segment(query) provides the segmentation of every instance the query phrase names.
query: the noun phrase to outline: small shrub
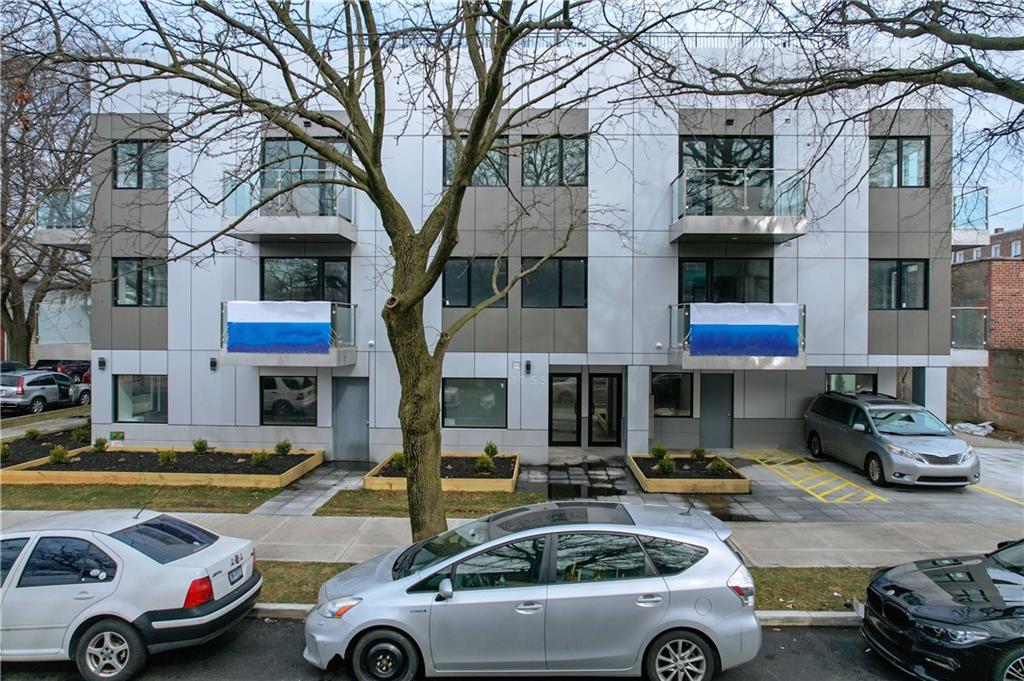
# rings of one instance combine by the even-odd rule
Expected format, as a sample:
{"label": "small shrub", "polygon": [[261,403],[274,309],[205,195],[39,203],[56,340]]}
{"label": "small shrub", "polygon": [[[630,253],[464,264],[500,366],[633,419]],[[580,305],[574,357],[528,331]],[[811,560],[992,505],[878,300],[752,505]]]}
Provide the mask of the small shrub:
{"label": "small shrub", "polygon": [[35,428],[31,428],[26,430],[24,434],[24,438],[30,440],[35,440],[39,439],[42,435],[41,431]]}
{"label": "small shrub", "polygon": [[703,447],[695,447],[691,452],[691,456],[694,461],[700,462],[706,460],[707,456],[707,450]]}
{"label": "small shrub", "polygon": [[493,457],[486,454],[482,454],[475,460],[475,468],[478,473],[483,474],[490,474],[494,472],[496,466]]}
{"label": "small shrub", "polygon": [[177,460],[177,456],[175,450],[163,450],[158,452],[158,465],[162,467],[173,466]]}
{"label": "small shrub", "polygon": [[731,470],[727,464],[720,459],[716,458],[709,463],[707,470],[708,472],[716,475],[721,475],[728,474]]}
{"label": "small shrub", "polygon": [[9,444],[5,443],[0,447],[0,463],[4,463],[10,458],[11,454],[11,449]]}
{"label": "small shrub", "polygon": [[392,454],[391,465],[397,470],[405,471],[407,464],[407,456],[404,451],[397,451]]}
{"label": "small shrub", "polygon": [[70,434],[71,438],[80,444],[88,444],[91,436],[91,431],[90,427],[86,425],[82,425],[71,430]]}
{"label": "small shrub", "polygon": [[492,458],[498,455],[498,448],[496,444],[492,441],[488,441],[485,446],[483,450],[484,454]]}
{"label": "small shrub", "polygon": [[269,465],[270,453],[265,450],[260,450],[253,453],[251,458],[251,462],[253,466],[264,468]]}
{"label": "small shrub", "polygon": [[651,453],[654,458],[659,461],[665,459],[668,455],[668,451],[667,447],[661,444],[655,444],[651,446]]}
{"label": "small shrub", "polygon": [[99,453],[106,451],[107,446],[108,442],[105,438],[99,437],[94,442],[92,447],[94,452]]}
{"label": "small shrub", "polygon": [[49,456],[49,464],[67,464],[69,460],[68,450],[64,447],[59,445],[51,449]]}
{"label": "small shrub", "polygon": [[275,450],[276,454],[283,456],[287,455],[291,452],[292,446],[291,442],[288,440],[280,440],[275,446]]}
{"label": "small shrub", "polygon": [[670,475],[676,471],[676,463],[674,459],[666,456],[666,457],[659,459],[656,464],[656,468],[661,474]]}
{"label": "small shrub", "polygon": [[207,454],[210,450],[207,440],[202,438],[198,438],[193,441],[193,452],[196,454]]}

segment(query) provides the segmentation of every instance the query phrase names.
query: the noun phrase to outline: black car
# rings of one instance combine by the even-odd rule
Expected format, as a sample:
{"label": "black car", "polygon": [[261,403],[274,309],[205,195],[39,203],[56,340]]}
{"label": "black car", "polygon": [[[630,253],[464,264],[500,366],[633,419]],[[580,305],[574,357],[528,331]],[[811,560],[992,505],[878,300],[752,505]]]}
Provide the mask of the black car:
{"label": "black car", "polygon": [[19,371],[25,371],[29,369],[28,365],[20,362],[12,361],[2,361],[0,364],[0,373],[11,373]]}
{"label": "black car", "polygon": [[868,588],[866,602],[857,606],[864,618],[861,631],[871,648],[902,670],[927,681],[1024,681],[1024,539],[1001,544],[998,550],[990,554],[927,560],[881,570],[874,575]]}
{"label": "black car", "polygon": [[33,370],[54,371],[67,375],[73,383],[80,383],[86,372],[89,371],[91,365],[89,360],[40,359],[36,361]]}

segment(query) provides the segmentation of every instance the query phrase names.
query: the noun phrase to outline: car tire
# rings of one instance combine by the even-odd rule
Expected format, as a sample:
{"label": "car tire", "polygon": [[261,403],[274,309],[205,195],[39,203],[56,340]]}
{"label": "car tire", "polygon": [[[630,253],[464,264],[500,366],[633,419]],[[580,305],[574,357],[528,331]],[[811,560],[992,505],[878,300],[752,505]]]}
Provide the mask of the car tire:
{"label": "car tire", "polygon": [[136,676],[144,667],[147,657],[147,649],[138,631],[131,625],[119,619],[104,619],[92,625],[79,637],[74,654],[74,658],[81,676],[88,681],[126,681]]}
{"label": "car tire", "polygon": [[673,681],[678,678],[677,673],[685,668],[694,681],[710,681],[717,672],[717,660],[711,647],[703,637],[688,631],[670,631],[655,639],[648,649],[644,662],[645,677],[649,681]]}
{"label": "car tire", "polygon": [[809,450],[813,457],[818,458],[825,458],[825,455],[820,437],[816,432],[812,432],[809,437],[807,445]]}
{"label": "car tire", "polygon": [[29,407],[29,412],[33,414],[39,414],[46,410],[46,400],[42,397],[36,397],[31,400]]}
{"label": "car tire", "polygon": [[1024,678],[1024,645],[1017,645],[1009,648],[997,657],[993,665],[991,677],[992,681],[1014,681]]}
{"label": "car tire", "polygon": [[864,468],[865,474],[870,482],[875,486],[880,487],[884,487],[887,485],[885,477],[884,466],[881,460],[877,455],[872,453],[866,457]]}
{"label": "car tire", "polygon": [[351,659],[353,673],[357,681],[410,681],[416,677],[420,666],[420,657],[417,649],[410,639],[397,631],[380,629],[371,631],[361,637],[353,648]]}
{"label": "car tire", "polygon": [[77,400],[78,405],[84,406],[91,404],[91,391],[85,390],[80,393]]}

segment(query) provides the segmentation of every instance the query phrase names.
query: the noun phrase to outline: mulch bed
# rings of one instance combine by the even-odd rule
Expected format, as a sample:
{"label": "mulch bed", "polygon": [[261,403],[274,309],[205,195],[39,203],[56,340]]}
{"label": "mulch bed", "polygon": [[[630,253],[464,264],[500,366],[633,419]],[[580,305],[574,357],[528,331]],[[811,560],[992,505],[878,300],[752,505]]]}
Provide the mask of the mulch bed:
{"label": "mulch bed", "polygon": [[[513,475],[515,466],[515,457],[498,455],[494,458],[495,464],[494,472],[487,474],[478,473],[475,467],[476,457],[466,457],[442,456],[441,465],[441,477],[446,479],[457,478],[492,479],[511,479]],[[379,472],[381,477],[401,478],[406,477],[406,470],[397,468],[390,463]]]}
{"label": "mulch bed", "polygon": [[58,445],[64,446],[68,451],[88,445],[73,439],[70,434],[70,430],[57,433],[44,435],[34,440],[23,438],[8,443],[10,447],[10,456],[0,464],[0,467],[5,467],[34,460],[48,456],[51,450]]}
{"label": "mulch bed", "polygon": [[644,475],[648,478],[675,479],[744,479],[741,475],[730,469],[721,473],[709,471],[708,467],[716,457],[710,457],[700,462],[689,459],[675,458],[676,468],[675,472],[671,474],[664,474],[655,467],[655,458],[648,456],[634,456],[633,458]]}
{"label": "mulch bed", "polygon": [[282,455],[271,454],[267,465],[260,467],[251,464],[251,454],[223,453],[196,454],[187,450],[176,452],[177,458],[175,464],[160,466],[157,452],[141,452],[126,450],[109,450],[104,452],[85,452],[67,464],[47,464],[31,469],[50,471],[114,471],[180,473],[250,474],[266,474],[277,475],[285,472],[313,455]]}

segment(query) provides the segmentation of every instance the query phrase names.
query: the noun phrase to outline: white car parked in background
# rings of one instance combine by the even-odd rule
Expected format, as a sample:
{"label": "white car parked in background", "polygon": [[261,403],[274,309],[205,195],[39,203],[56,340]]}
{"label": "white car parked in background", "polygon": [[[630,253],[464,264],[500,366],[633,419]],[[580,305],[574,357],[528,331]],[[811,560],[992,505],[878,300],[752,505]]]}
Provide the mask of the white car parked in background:
{"label": "white car parked in background", "polygon": [[75,660],[82,676],[91,681],[125,681],[141,671],[148,654],[203,643],[215,637],[248,613],[262,588],[262,578],[255,567],[252,541],[217,535],[174,516],[151,511],[107,510],[56,514],[9,528],[0,536],[0,661]]}

